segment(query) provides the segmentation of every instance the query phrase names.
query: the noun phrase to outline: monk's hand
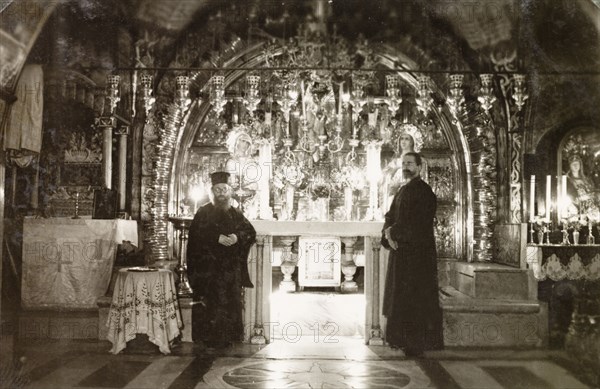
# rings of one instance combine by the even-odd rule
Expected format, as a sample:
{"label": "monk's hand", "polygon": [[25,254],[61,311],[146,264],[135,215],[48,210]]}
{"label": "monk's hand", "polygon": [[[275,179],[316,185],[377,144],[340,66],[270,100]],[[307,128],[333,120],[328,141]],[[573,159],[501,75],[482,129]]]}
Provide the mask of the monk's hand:
{"label": "monk's hand", "polygon": [[233,245],[237,243],[238,242],[238,238],[237,235],[236,235],[232,233],[233,234],[229,234],[228,237],[229,237],[231,241],[231,245]]}
{"label": "monk's hand", "polygon": [[398,249],[398,245],[397,242],[392,239],[391,234],[391,227],[389,227],[384,230],[384,235],[390,246],[393,250],[397,250]]}
{"label": "monk's hand", "polygon": [[391,234],[391,227],[389,227],[385,229],[384,232],[385,239],[389,241],[392,241]]}
{"label": "monk's hand", "polygon": [[219,237],[218,243],[225,246],[230,246],[234,243],[232,243],[232,239],[228,236],[220,234]]}

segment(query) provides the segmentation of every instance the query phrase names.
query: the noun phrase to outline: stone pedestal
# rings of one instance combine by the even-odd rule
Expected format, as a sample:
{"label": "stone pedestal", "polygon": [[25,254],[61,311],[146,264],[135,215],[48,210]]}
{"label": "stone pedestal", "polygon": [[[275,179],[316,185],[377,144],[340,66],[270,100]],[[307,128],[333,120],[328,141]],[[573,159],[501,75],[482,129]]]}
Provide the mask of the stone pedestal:
{"label": "stone pedestal", "polygon": [[357,267],[353,259],[354,245],[357,241],[357,237],[344,237],[340,239],[344,244],[345,248],[345,252],[343,261],[341,265],[342,271],[344,275],[344,280],[341,285],[341,293],[354,293],[358,292],[358,285],[353,279],[354,274],[356,273]]}
{"label": "stone pedestal", "polygon": [[296,268],[297,263],[293,260],[292,255],[292,245],[296,240],[298,238],[289,236],[290,237],[282,237],[281,241],[284,247],[283,251],[282,260],[280,267],[283,274],[284,278],[280,283],[279,288],[281,291],[290,292],[296,292],[296,282],[291,278]]}
{"label": "stone pedestal", "polygon": [[444,324],[444,342],[445,346],[470,347],[522,347],[535,348],[546,347],[548,343],[548,318],[547,305],[537,299],[537,285],[531,281],[533,271],[491,263],[474,263],[456,262],[451,265],[450,285],[443,287],[440,295]]}

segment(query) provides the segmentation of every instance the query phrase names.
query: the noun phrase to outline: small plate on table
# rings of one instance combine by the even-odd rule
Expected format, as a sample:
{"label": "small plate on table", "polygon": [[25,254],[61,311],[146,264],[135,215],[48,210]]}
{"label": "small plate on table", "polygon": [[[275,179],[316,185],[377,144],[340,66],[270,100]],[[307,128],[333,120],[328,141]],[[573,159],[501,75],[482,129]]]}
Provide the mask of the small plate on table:
{"label": "small plate on table", "polygon": [[152,272],[160,270],[156,267],[140,266],[136,266],[138,267],[134,267],[128,268],[127,272],[128,271],[137,272]]}

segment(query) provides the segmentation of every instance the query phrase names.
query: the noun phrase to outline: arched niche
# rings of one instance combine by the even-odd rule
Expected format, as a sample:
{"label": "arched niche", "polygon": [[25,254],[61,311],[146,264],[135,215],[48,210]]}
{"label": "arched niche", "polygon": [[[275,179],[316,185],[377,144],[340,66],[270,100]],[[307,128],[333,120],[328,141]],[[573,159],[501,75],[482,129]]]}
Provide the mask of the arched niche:
{"label": "arched niche", "polygon": [[597,222],[600,221],[600,128],[589,126],[579,126],[569,130],[559,143],[556,157],[557,177],[561,178],[561,185],[566,182],[566,188],[560,188],[561,192],[557,196],[557,202],[562,204],[561,219],[567,219],[572,221],[580,219],[591,219]]}
{"label": "arched niche", "polygon": [[[561,188],[563,176],[569,174],[569,159],[574,154],[582,154],[585,149],[583,159],[583,173],[594,183],[594,190],[599,194],[600,182],[598,176],[594,182],[594,174],[600,174],[598,167],[600,163],[600,154],[597,154],[600,149],[599,129],[592,121],[585,118],[577,118],[577,119],[559,124],[544,134],[534,148],[534,152],[527,162],[530,175],[525,177],[529,187],[531,175],[535,175],[535,200],[534,209],[537,219],[544,219],[546,214],[547,196],[551,199],[550,221],[556,225],[559,221],[556,205],[557,200],[563,193]],[[574,196],[574,189],[568,182],[567,193],[572,199]],[[529,204],[528,214],[531,220],[531,204]],[[550,179],[549,190],[548,189],[548,179]]]}
{"label": "arched niche", "polygon": [[[473,224],[473,189],[471,173],[471,158],[468,143],[459,122],[450,119],[450,115],[444,107],[434,106],[430,115],[429,126],[419,125],[423,131],[436,131],[442,134],[444,146],[425,144],[422,153],[428,162],[428,179],[433,187],[437,185],[438,189],[443,186],[445,195],[440,197],[438,204],[438,224],[437,228],[439,257],[456,260],[471,260],[472,254]],[[193,103],[184,119],[172,166],[169,192],[171,195],[169,203],[170,212],[178,212],[180,202],[188,195],[182,184],[185,180],[182,175],[189,171],[188,164],[195,150],[194,141],[200,132],[206,128],[211,107],[207,101],[198,100]],[[222,66],[226,67],[260,70],[259,64],[264,63],[263,43],[239,53]],[[417,64],[406,56],[390,47],[385,47],[376,54],[378,65],[385,69],[392,69],[400,62],[407,68],[419,68]],[[248,70],[233,70],[225,75],[225,85],[226,89],[247,74]],[[414,74],[401,71],[398,75],[404,84],[414,91],[417,85],[417,80]],[[434,86],[432,93],[440,95],[441,91]],[[224,149],[215,148],[214,152],[227,153]],[[208,85],[198,85],[203,90],[207,91]],[[411,117],[416,123],[416,114]]]}

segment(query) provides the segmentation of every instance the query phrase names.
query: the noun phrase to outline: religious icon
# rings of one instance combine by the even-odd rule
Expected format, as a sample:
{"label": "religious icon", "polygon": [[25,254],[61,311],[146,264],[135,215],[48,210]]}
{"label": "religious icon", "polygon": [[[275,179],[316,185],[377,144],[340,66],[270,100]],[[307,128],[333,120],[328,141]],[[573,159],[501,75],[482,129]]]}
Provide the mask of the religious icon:
{"label": "religious icon", "polygon": [[94,191],[93,210],[92,219],[115,219],[117,215],[117,191],[113,189],[99,189]]}

